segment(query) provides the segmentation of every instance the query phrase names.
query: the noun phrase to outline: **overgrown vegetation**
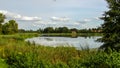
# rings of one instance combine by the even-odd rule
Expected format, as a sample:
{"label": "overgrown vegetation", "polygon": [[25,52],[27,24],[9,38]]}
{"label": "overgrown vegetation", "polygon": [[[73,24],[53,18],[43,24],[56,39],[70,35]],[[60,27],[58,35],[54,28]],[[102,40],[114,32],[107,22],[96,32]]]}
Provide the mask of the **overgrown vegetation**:
{"label": "overgrown vegetation", "polygon": [[52,47],[38,46],[35,44],[34,43],[32,44],[29,42],[25,42],[24,39],[30,37],[35,36],[39,36],[36,34],[17,34],[15,35],[1,35],[0,38],[0,57],[5,61],[3,62],[9,66],[7,67],[16,68],[32,68],[30,67],[35,68],[46,68],[48,67],[53,68],[60,67],[64,68],[67,67],[71,67],[68,65],[71,65],[72,61],[72,59],[76,59],[75,60],[85,57],[85,54],[89,54],[89,52],[85,51],[81,51],[77,50],[73,47],[55,47],[57,48]]}
{"label": "overgrown vegetation", "polygon": [[39,46],[34,43],[26,42],[23,40],[26,38],[38,36],[38,34],[34,33],[28,34],[27,32],[26,34],[22,34],[8,35],[0,35],[0,64],[2,68],[8,67],[9,68],[102,68],[100,67],[105,68],[119,67],[120,62],[120,53],[115,51],[109,50],[108,53],[100,51],[101,52],[95,51],[97,50],[92,50],[88,48],[84,49],[83,47],[82,50],[77,50],[73,47],[65,47],[61,46],[57,47],[41,46],[39,44]]}

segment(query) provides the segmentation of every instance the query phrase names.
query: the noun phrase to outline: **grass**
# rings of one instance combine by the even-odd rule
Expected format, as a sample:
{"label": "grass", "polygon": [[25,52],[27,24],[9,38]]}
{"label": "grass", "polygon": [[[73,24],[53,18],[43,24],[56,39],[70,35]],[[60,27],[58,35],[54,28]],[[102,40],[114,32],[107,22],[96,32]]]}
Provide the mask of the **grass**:
{"label": "grass", "polygon": [[[61,46],[57,47],[41,46],[36,46],[36,44],[32,44],[28,42],[23,41],[27,38],[38,36],[38,34],[31,34],[25,33],[27,34],[23,34],[7,35],[0,35],[0,57],[5,60],[6,64],[8,64],[9,67],[24,67],[22,68],[26,67],[28,68],[32,66],[33,66],[33,68],[38,66],[39,68],[39,64],[41,67],[41,63],[43,66],[47,64],[53,67],[58,65],[58,66],[62,64],[66,66],[67,66],[69,60],[73,59],[72,58],[76,59],[83,58],[87,52],[84,51],[84,52],[76,50],[74,47],[65,47]],[[43,62],[44,64],[42,64]]]}
{"label": "grass", "polygon": [[21,34],[9,35],[0,35],[0,68],[101,68],[99,67],[106,68],[110,68],[114,67],[115,68],[120,66],[120,52],[113,51],[115,52],[112,52],[111,50],[109,54],[102,52],[98,52],[95,50],[90,50],[88,47],[84,49],[83,47],[82,50],[77,50],[73,47],[65,47],[61,46],[55,47],[43,46],[39,45],[39,46],[34,43],[32,44],[29,42],[27,42],[23,41],[27,38],[35,37],[40,35],[35,33],[30,34],[32,33],[27,34],[29,33],[22,34],[21,32]]}

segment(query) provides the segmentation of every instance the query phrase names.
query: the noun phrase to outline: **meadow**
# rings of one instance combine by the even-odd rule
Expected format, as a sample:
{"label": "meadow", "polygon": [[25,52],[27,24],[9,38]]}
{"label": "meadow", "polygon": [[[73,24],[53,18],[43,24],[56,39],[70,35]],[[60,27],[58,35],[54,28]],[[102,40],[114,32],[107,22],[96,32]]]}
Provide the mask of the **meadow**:
{"label": "meadow", "polygon": [[36,33],[18,33],[20,34],[8,35],[0,35],[0,68],[102,68],[113,68],[120,67],[120,53],[115,51],[112,51],[110,48],[108,53],[101,51],[96,50],[96,49],[82,48],[82,50],[77,50],[73,47],[65,47],[61,46],[55,47],[51,47],[47,46],[37,45],[33,42],[34,43],[26,42],[25,41],[26,38],[30,38],[35,37],[40,35]]}

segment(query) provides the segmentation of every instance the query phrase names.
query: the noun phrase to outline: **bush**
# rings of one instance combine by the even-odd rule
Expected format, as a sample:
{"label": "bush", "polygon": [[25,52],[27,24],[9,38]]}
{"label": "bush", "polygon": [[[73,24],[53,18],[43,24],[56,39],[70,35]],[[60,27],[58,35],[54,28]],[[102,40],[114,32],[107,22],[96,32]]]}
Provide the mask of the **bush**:
{"label": "bush", "polygon": [[87,67],[88,68],[116,68],[120,67],[120,53],[115,51],[113,51],[109,53],[101,52],[99,52],[94,55],[92,55],[87,58],[86,59],[82,64],[82,65]]}

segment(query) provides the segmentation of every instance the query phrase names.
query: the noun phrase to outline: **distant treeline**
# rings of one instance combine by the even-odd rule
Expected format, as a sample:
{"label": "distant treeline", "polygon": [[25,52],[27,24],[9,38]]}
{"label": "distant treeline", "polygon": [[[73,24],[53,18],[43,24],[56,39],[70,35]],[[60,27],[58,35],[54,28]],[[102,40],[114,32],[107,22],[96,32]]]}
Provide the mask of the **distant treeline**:
{"label": "distant treeline", "polygon": [[70,29],[67,27],[59,27],[55,28],[51,27],[47,27],[43,29],[39,28],[38,30],[29,30],[19,29],[19,32],[22,33],[27,33],[25,32],[30,33],[35,33],[33,32],[42,33],[72,33],[70,32],[74,31],[78,33],[101,33],[102,31],[102,29],[101,28],[97,28],[85,29],[78,29],[74,28]]}

